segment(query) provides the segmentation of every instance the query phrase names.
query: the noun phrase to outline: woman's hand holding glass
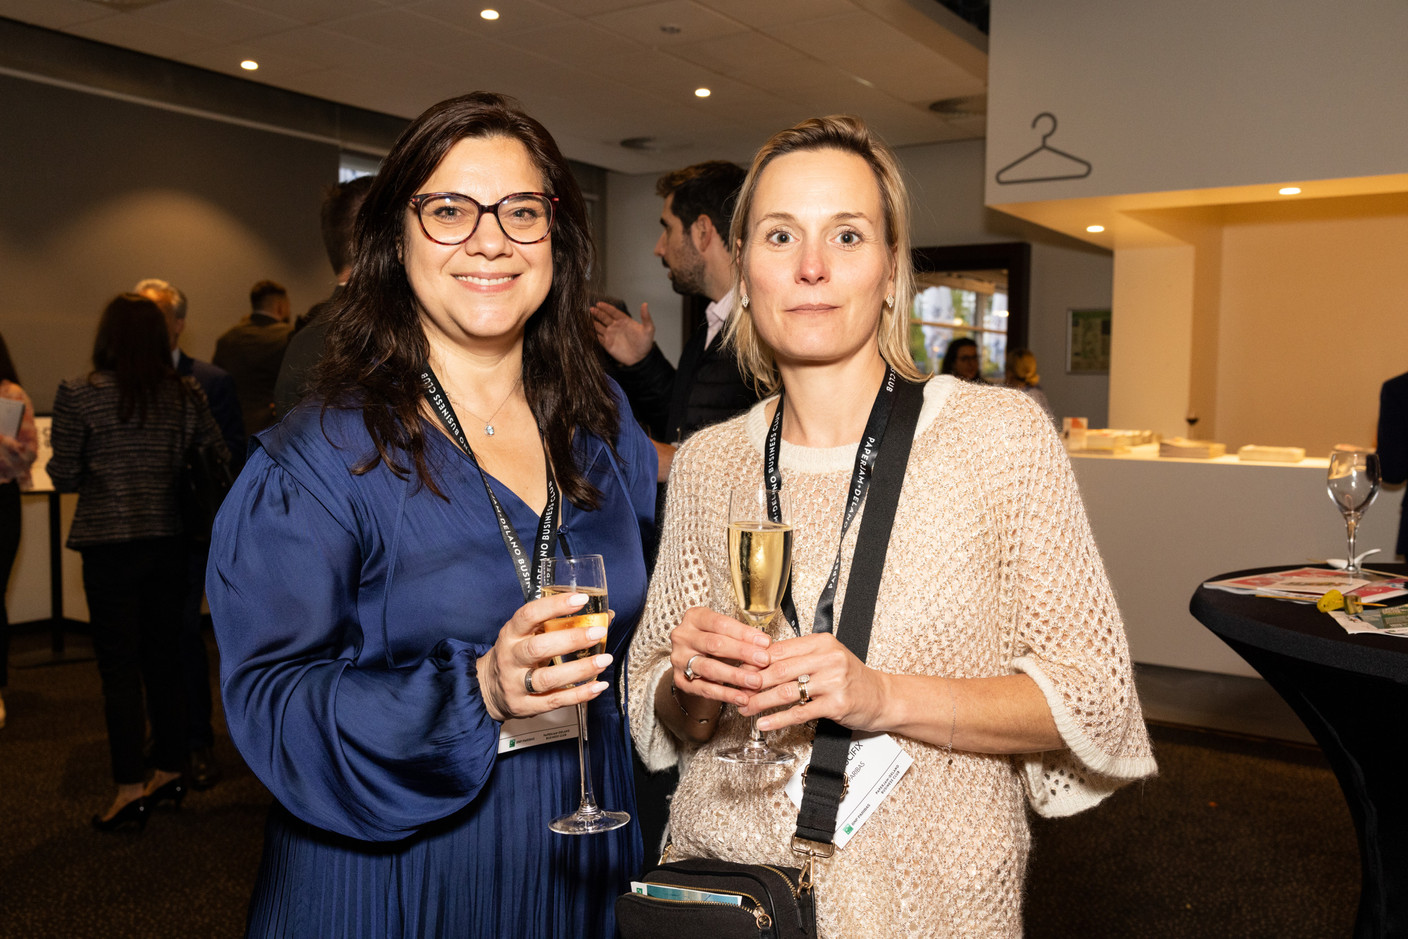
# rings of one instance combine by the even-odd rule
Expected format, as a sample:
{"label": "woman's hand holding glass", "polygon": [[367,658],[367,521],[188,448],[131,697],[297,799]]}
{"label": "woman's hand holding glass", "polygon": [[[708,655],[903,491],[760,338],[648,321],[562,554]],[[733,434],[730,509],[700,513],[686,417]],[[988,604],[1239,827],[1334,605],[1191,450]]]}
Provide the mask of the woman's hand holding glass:
{"label": "woman's hand holding glass", "polygon": [[686,612],[680,624],[671,633],[671,652],[672,678],[676,687],[681,693],[732,704],[741,708],[747,704],[750,695],[763,687],[761,672],[771,661],[769,653],[770,637],[753,627],[705,607],[694,607]]}
{"label": "woman's hand holding glass", "polygon": [[608,652],[552,665],[550,659],[586,649],[602,641],[606,634],[605,626],[542,632],[544,621],[576,613],[587,602],[586,594],[565,594],[533,600],[520,607],[500,631],[493,647],[477,660],[477,673],[486,708],[493,720],[527,717],[592,700],[610,686],[605,682],[592,680],[613,661]]}
{"label": "woman's hand holding glass", "polygon": [[886,730],[884,717],[886,702],[892,698],[887,690],[886,675],[868,666],[854,655],[832,633],[816,633],[773,643],[769,650],[770,664],[760,672],[761,686],[740,709],[740,714],[751,717],[777,708],[783,709],[759,718],[759,730],[769,731],[800,724],[820,718],[828,718],[848,728],[864,731]]}

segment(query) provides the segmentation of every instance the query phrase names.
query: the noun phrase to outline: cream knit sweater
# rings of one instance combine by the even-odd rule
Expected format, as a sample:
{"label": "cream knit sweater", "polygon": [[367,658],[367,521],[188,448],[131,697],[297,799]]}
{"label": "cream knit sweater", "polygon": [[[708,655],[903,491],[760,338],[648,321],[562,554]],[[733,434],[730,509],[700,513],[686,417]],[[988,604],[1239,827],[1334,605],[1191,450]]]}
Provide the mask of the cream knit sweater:
{"label": "cream knit sweater", "polygon": [[[1070,467],[1049,420],[1025,394],[938,377],[929,382],[887,555],[867,664],[885,672],[964,677],[1028,674],[1045,695],[1067,749],[1018,757],[958,752],[898,737],[915,764],[851,842],[818,869],[819,925],[824,939],[879,936],[1015,936],[1021,933],[1021,906],[1029,837],[1024,800],[1043,816],[1069,815],[1094,805],[1123,783],[1156,772],[1137,697],[1123,627]],[[734,613],[725,556],[727,493],[732,486],[761,480],[766,401],[737,418],[701,431],[679,450],[672,468],[661,550],[629,660],[631,725],[644,761],[653,769],[680,762],[682,779],[672,804],[671,833],[678,855],[800,866],[789,847],[798,813],[782,786],[795,767],[741,767],[714,760],[714,751],[743,741],[749,722],[727,707],[712,741],[695,749],[674,738],[653,713],[654,688],[669,666],[669,633],[693,605]],[[812,450],[783,443],[779,462],[795,515],[793,597],[806,630],[835,554],[855,446]],[[768,740],[808,760],[813,727],[773,732]],[[846,535],[836,614],[843,626],[845,589],[862,512]]]}

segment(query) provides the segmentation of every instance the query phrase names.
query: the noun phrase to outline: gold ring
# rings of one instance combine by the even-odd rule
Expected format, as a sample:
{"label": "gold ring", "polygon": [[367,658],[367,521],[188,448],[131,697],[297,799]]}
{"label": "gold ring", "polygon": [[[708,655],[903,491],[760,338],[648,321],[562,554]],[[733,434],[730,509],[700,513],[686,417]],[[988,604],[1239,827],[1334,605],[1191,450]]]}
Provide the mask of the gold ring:
{"label": "gold ring", "polygon": [[684,674],[687,680],[693,681],[697,678],[697,674],[693,671],[692,664],[695,658],[700,657],[701,653],[696,653],[688,659],[685,667]]}
{"label": "gold ring", "polygon": [[527,669],[524,676],[524,685],[528,694],[533,695],[538,694],[533,685],[532,678],[533,673],[536,669],[536,666]]}
{"label": "gold ring", "polygon": [[799,697],[802,703],[810,703],[811,699],[808,688],[809,678],[809,674],[803,674],[798,676],[797,680]]}

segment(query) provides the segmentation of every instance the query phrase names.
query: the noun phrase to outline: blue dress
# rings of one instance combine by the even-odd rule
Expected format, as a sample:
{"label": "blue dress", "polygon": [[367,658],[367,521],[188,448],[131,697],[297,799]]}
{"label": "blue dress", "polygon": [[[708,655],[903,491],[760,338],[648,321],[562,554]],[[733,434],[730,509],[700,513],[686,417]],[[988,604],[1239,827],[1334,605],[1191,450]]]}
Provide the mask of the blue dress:
{"label": "blue dress", "polygon": [[[577,744],[570,739],[496,756],[500,726],[484,709],[474,665],[524,599],[477,468],[441,433],[427,432],[427,456],[447,501],[380,466],[360,476],[349,472],[372,450],[359,413],[304,407],[263,433],[220,513],[212,539],[207,589],[221,657],[221,686],[230,733],[245,761],[275,797],[248,923],[249,936],[504,937],[613,936],[613,901],[641,866],[642,850],[636,822],[608,834],[566,837],[548,831],[549,820],[577,806]],[[589,480],[604,494],[600,509],[588,513],[564,500],[559,551],[606,556],[610,604],[617,614],[607,639],[614,663],[601,677],[614,685],[589,705],[593,782],[601,805],[635,812],[630,740],[617,678],[646,595],[641,539],[653,526],[657,455],[622,399],[618,463],[602,441],[580,434],[574,448]],[[536,536],[539,516],[502,484],[491,478],[498,499],[525,544]]]}

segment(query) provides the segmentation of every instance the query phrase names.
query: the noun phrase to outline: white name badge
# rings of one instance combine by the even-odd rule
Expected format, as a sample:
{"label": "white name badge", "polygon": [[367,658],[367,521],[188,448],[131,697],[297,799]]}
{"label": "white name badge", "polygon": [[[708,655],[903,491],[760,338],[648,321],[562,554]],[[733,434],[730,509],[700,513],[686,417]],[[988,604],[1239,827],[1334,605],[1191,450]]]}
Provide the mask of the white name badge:
{"label": "white name badge", "polygon": [[561,708],[532,717],[506,720],[502,725],[497,752],[502,755],[545,743],[577,738],[578,729],[575,705]]}
{"label": "white name badge", "polygon": [[[857,734],[852,737],[846,768],[849,783],[846,795],[839,805],[833,841],[837,848],[843,848],[891,792],[914,761],[889,734]],[[803,793],[802,772],[798,771],[786,784],[785,792],[800,809]]]}

